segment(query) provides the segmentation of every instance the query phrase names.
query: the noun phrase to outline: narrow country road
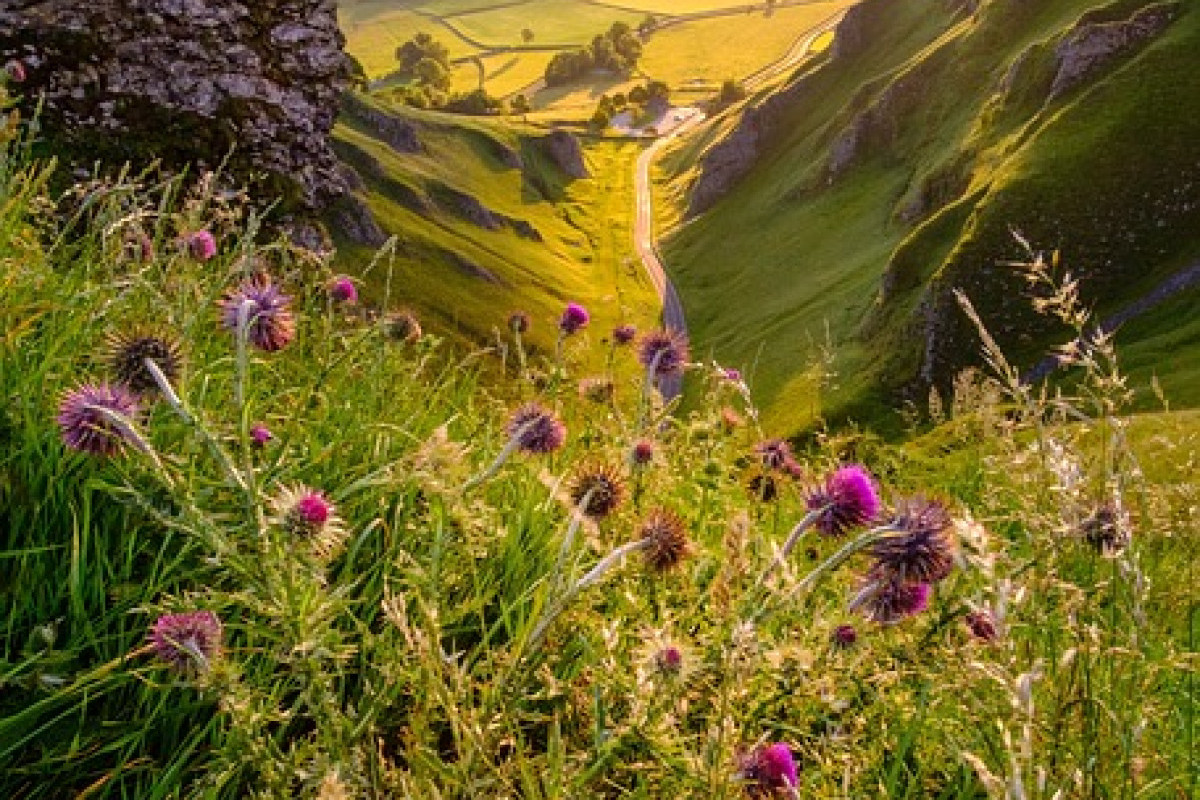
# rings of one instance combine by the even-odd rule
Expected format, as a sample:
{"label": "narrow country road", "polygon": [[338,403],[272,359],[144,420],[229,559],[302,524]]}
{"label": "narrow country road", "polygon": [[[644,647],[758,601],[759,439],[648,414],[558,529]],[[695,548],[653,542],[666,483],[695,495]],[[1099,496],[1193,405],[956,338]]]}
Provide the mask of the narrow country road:
{"label": "narrow country road", "polygon": [[[674,109],[671,113],[687,115],[685,119],[669,133],[659,138],[639,156],[636,164],[634,185],[635,199],[634,243],[636,251],[661,300],[663,327],[688,335],[683,307],[676,289],[668,277],[656,243],[650,170],[654,160],[665,146],[706,119],[706,115],[697,108]],[[845,14],[840,12],[811,30],[779,60],[764,68],[747,80],[748,85],[752,80],[755,88],[796,65],[811,52],[812,46],[819,37],[835,28]],[[682,392],[682,379],[679,375],[662,379],[659,388],[665,400],[670,401]]]}

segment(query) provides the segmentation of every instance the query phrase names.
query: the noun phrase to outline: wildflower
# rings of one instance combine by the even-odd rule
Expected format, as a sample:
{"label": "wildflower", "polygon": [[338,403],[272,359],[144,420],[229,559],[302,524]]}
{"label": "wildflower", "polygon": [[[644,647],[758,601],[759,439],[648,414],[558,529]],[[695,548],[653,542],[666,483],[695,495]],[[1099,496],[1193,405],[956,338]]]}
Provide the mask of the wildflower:
{"label": "wildflower", "polygon": [[654,657],[654,663],[658,671],[664,675],[675,676],[681,674],[683,667],[683,654],[679,647],[673,645],[669,645],[658,650]]}
{"label": "wildflower", "polygon": [[624,498],[625,490],[624,483],[618,471],[613,467],[601,463],[584,467],[576,478],[571,488],[570,495],[573,502],[583,514],[594,519],[606,517],[618,507]]}
{"label": "wildflower", "polygon": [[858,592],[850,603],[851,610],[860,610],[869,621],[885,624],[894,623],[923,612],[928,606],[931,586],[927,583],[910,583],[886,571],[874,568],[868,574]]}
{"label": "wildflower", "polygon": [[741,371],[735,368],[723,368],[721,371],[721,376],[725,379],[731,382],[741,382],[743,378]]}
{"label": "wildflower", "polygon": [[688,341],[684,335],[673,330],[667,329],[647,333],[643,336],[639,345],[638,356],[639,362],[654,377],[681,374],[686,367],[689,357]]}
{"label": "wildflower", "polygon": [[766,797],[793,789],[797,781],[797,770],[791,750],[786,744],[778,743],[769,745],[762,745],[741,757],[738,773],[739,778],[745,782],[745,788],[750,797]]}
{"label": "wildflower", "polygon": [[223,327],[239,334],[239,326],[244,324],[248,342],[263,351],[272,352],[283,349],[292,341],[296,332],[295,318],[290,308],[291,298],[279,289],[266,274],[259,274],[242,282],[236,289],[227,292],[221,303]]}
{"label": "wildflower", "polygon": [[1119,554],[1131,542],[1131,523],[1128,513],[1118,504],[1109,502],[1100,505],[1081,525],[1084,540],[1102,555],[1109,557]]}
{"label": "wildflower", "polygon": [[153,334],[140,329],[127,333],[114,333],[108,337],[108,362],[117,380],[136,394],[142,395],[159,390],[158,382],[146,363],[151,360],[168,382],[173,382],[179,375],[183,363],[179,343],[168,336]]}
{"label": "wildflower", "polygon": [[616,327],[613,332],[613,339],[616,344],[624,346],[629,344],[635,339],[637,332],[637,328],[631,324],[623,324]]}
{"label": "wildflower", "polygon": [[822,510],[815,524],[820,533],[829,536],[843,536],[852,529],[866,524],[877,516],[879,509],[879,500],[869,473],[861,465],[850,465],[839,469],[826,479],[824,485],[811,491],[807,500],[807,507],[813,511]]}
{"label": "wildflower", "polygon": [[986,610],[977,610],[967,614],[964,621],[971,635],[976,639],[985,643],[994,641],[998,636],[998,629],[992,614]]}
{"label": "wildflower", "polygon": [[664,508],[656,508],[648,513],[639,530],[639,538],[644,548],[644,554],[647,565],[656,572],[665,572],[680,564],[691,550],[685,522],[673,512]]}
{"label": "wildflower", "polygon": [[327,290],[332,301],[343,304],[353,305],[358,302],[358,292],[356,286],[348,276],[340,275],[332,279]]}
{"label": "wildflower", "polygon": [[60,403],[57,420],[64,443],[72,449],[97,455],[108,456],[118,453],[125,444],[138,442],[129,421],[139,413],[137,396],[121,384],[84,384],[64,396]]}
{"label": "wildflower", "polygon": [[744,424],[744,419],[736,410],[728,406],[721,408],[720,421],[722,427],[726,432],[730,432],[743,426]]}
{"label": "wildflower", "polygon": [[413,312],[405,309],[388,314],[384,319],[383,324],[386,335],[392,340],[409,344],[413,344],[421,338],[423,331],[419,321]]}
{"label": "wildflower", "polygon": [[615,384],[611,379],[604,377],[589,377],[579,381],[579,393],[581,397],[594,403],[601,404],[611,402],[615,393]]}
{"label": "wildflower", "polygon": [[149,636],[154,653],[170,667],[180,673],[190,674],[207,672],[213,663],[218,660],[222,652],[223,627],[218,617],[211,611],[193,612],[160,616],[150,630]]}
{"label": "wildflower", "polygon": [[300,484],[289,487],[282,487],[271,502],[274,513],[273,522],[294,536],[310,543],[314,554],[321,558],[329,558],[344,542],[346,533],[333,503],[321,492]]}
{"label": "wildflower", "polygon": [[559,328],[562,333],[568,335],[573,334],[587,325],[590,320],[590,314],[584,307],[576,303],[569,303],[566,307],[559,321]]}
{"label": "wildflower", "polygon": [[652,462],[655,452],[655,447],[653,442],[647,439],[641,439],[634,444],[631,453],[631,459],[634,466],[646,466]]}
{"label": "wildflower", "polygon": [[262,423],[257,423],[250,427],[249,433],[252,446],[260,449],[266,446],[274,437],[272,433],[266,425]]}
{"label": "wildflower", "polygon": [[759,443],[755,448],[755,452],[765,469],[785,471],[794,460],[790,446],[784,439],[774,438]]}
{"label": "wildflower", "polygon": [[213,259],[217,252],[217,246],[215,238],[212,233],[206,230],[199,230],[186,235],[184,241],[189,253],[193,259],[203,262]]}
{"label": "wildflower", "polygon": [[508,319],[508,326],[511,331],[518,334],[522,334],[528,331],[531,323],[529,314],[523,311],[516,311],[511,313]]}
{"label": "wildflower", "polygon": [[952,517],[940,501],[927,499],[917,496],[901,503],[890,524],[898,533],[887,535],[872,546],[871,551],[880,567],[904,581],[933,583],[942,580],[953,570],[956,550]]}
{"label": "wildflower", "polygon": [[560,448],[565,441],[566,429],[562,422],[536,403],[529,403],[517,410],[511,417],[507,427],[507,433],[517,441],[519,449],[532,453],[550,453]]}
{"label": "wildflower", "polygon": [[852,625],[844,624],[839,626],[833,631],[832,640],[835,646],[842,649],[848,649],[854,646],[857,642],[858,635],[856,630]]}
{"label": "wildflower", "polygon": [[15,83],[23,83],[27,78],[27,73],[24,65],[21,61],[13,59],[6,63],[5,67],[5,71],[9,79]]}

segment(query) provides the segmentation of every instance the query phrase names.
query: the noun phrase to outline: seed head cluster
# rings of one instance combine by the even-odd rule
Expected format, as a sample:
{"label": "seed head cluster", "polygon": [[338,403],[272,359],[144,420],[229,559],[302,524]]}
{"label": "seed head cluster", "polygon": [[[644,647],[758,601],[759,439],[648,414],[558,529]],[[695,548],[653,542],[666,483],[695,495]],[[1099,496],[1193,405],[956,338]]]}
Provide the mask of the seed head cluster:
{"label": "seed head cluster", "polygon": [[691,548],[686,525],[683,519],[673,511],[660,507],[652,510],[645,517],[639,529],[639,538],[646,544],[643,553],[647,564],[653,571],[662,573],[677,567],[689,553]]}
{"label": "seed head cluster", "polygon": [[610,465],[599,463],[587,465],[580,470],[570,489],[570,496],[574,505],[580,508],[581,512],[590,518],[597,519],[607,517],[619,507],[625,495],[625,484],[618,469]]}

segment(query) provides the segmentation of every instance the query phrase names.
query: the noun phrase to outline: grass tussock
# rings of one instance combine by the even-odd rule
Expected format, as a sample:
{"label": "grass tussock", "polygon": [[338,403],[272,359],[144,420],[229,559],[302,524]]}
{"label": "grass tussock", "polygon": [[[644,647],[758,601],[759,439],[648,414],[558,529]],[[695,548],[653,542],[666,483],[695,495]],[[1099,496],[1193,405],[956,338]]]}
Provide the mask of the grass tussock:
{"label": "grass tussock", "polygon": [[[992,348],[993,378],[962,379],[938,429],[904,447],[832,431],[802,447],[766,437],[741,376],[714,365],[687,363],[697,408],[685,416],[664,405],[653,383],[691,357],[676,337],[613,338],[604,375],[578,373],[593,357],[580,309],[563,312],[553,354],[530,356],[521,345],[531,320],[499,309],[497,347],[460,356],[410,325],[396,336],[387,295],[371,311],[354,305],[326,264],[279,241],[261,242],[259,219],[232,195],[125,174],[50,194],[51,165],[32,162],[18,141],[0,159],[0,609],[0,795],[7,797],[1029,797],[1183,797],[1196,790],[1190,537],[1195,529],[1194,463],[1183,439],[1170,443],[1177,468],[1151,480],[1121,410],[1126,396],[1112,350],[1102,338],[1070,354],[1081,376],[1073,396],[1041,394],[1021,383]],[[1069,286],[1033,258],[1048,310],[1072,309]]]}

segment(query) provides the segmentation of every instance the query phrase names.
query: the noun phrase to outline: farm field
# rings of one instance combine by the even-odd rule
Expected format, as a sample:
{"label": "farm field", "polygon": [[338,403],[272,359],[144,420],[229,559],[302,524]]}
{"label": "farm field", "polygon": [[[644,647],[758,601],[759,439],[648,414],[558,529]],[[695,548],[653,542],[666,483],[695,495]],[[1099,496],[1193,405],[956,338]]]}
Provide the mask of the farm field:
{"label": "farm field", "polygon": [[[393,71],[395,48],[418,32],[429,32],[446,45],[455,63],[452,70],[452,91],[462,92],[480,88],[480,69],[469,57],[483,59],[483,89],[502,98],[525,90],[540,79],[556,50],[566,50],[583,45],[618,20],[636,26],[649,12],[667,20],[670,16],[744,7],[728,0],[645,0],[631,6],[573,0],[526,0],[517,3],[494,0],[435,0],[431,2],[388,2],[367,0],[342,4],[341,14],[350,52],[358,58],[370,79],[380,79]],[[649,77],[667,82],[684,102],[697,102],[716,89],[724,78],[743,78],[784,55],[803,33],[851,4],[850,0],[822,0],[801,6],[780,8],[769,15],[757,10],[665,25],[644,40],[645,51],[634,82],[599,76],[592,81],[530,92],[537,118],[558,120],[587,118],[601,95],[621,91]],[[534,32],[532,41],[524,43],[521,33],[526,28]]]}

